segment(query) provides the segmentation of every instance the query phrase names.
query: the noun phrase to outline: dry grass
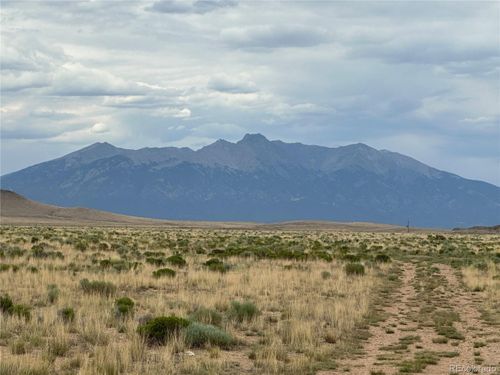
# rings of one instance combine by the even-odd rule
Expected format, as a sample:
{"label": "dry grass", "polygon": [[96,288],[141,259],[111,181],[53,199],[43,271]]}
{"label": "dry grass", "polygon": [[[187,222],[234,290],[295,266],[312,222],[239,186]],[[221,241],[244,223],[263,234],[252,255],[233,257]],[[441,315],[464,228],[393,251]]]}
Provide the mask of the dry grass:
{"label": "dry grass", "polygon": [[[333,345],[325,341],[327,334],[330,342],[345,338],[368,312],[370,294],[379,281],[371,267],[363,277],[349,277],[342,271],[342,263],[316,260],[301,262],[232,257],[229,262],[233,267],[227,273],[209,271],[203,264],[209,257],[205,255],[186,255],[187,267],[178,269],[176,278],[153,278],[152,273],[157,267],[145,263],[135,270],[124,271],[104,270],[91,266],[90,258],[104,254],[92,251],[78,252],[70,245],[44,240],[52,249],[63,252],[65,259],[38,259],[14,258],[8,264],[18,264],[18,272],[7,271],[0,273],[1,293],[7,293],[18,303],[32,306],[32,318],[28,323],[15,316],[1,315],[0,348],[3,368],[8,368],[9,373],[22,373],[26,368],[49,372],[90,374],[149,373],[202,373],[239,372],[237,365],[247,367],[249,371],[270,373],[294,371],[312,367],[318,357],[327,356],[333,351]],[[229,318],[224,319],[223,328],[239,341],[233,350],[220,353],[210,348],[200,349],[189,349],[181,338],[162,347],[148,347],[137,333],[138,320],[145,316],[176,315],[186,317],[199,306],[219,311],[226,317],[232,301],[251,301],[261,313],[253,320],[240,322]],[[117,286],[117,294],[112,297],[83,293],[79,281],[84,278],[109,282]],[[122,321],[114,316],[113,306],[115,297],[127,296],[135,300],[135,315]],[[57,312],[66,307],[71,307],[77,312],[73,322],[64,322]],[[60,290],[57,299],[51,304],[47,290],[52,283]],[[70,264],[89,265],[80,271],[70,271]],[[31,247],[30,237],[26,235],[26,242],[18,245],[28,251]],[[325,280],[321,274],[326,271],[332,276]],[[121,258],[114,252],[109,252],[113,259]],[[186,355],[186,350],[193,350],[195,356]],[[31,266],[39,270],[34,273],[28,271]],[[253,351],[255,356],[254,362],[248,358]]]}
{"label": "dry grass", "polygon": [[[370,254],[394,247],[403,254],[411,252],[427,238],[425,234],[414,235],[374,233],[274,232],[206,230],[101,229],[2,227],[0,243],[27,251],[24,256],[0,258],[0,263],[9,264],[10,268],[0,273],[0,295],[8,293],[16,304],[31,306],[31,320],[27,321],[13,314],[0,313],[0,374],[199,374],[244,373],[267,374],[277,373],[298,374],[314,373],[316,369],[332,366],[336,350],[352,340],[358,326],[373,313],[373,296],[386,282],[390,264],[374,264]],[[163,346],[149,346],[137,332],[138,325],[147,316],[175,315],[187,318],[199,307],[215,310],[223,317],[220,328],[233,336],[238,344],[228,350],[212,346],[190,348],[182,334],[170,340]],[[234,256],[221,258],[231,267],[224,273],[211,271],[204,264],[214,249],[229,248],[242,239],[253,238],[255,243],[262,243],[276,235],[291,246],[298,246],[310,256],[318,245],[334,258],[330,261],[311,257],[306,260],[264,259],[252,256]],[[164,253],[165,257],[180,252],[187,261],[187,267],[166,266],[176,269],[176,277],[154,278],[152,272],[159,268],[145,261],[147,251]],[[498,298],[498,279],[495,274],[478,273],[476,269],[469,268],[464,271],[464,282],[472,288],[481,287],[490,298]],[[365,276],[349,276],[345,274],[342,254],[355,251],[364,253]],[[79,282],[84,278],[112,283],[117,289],[113,296],[84,293]],[[235,320],[231,314],[231,301],[252,301],[260,313],[250,320]],[[45,242],[52,251],[61,251],[65,259],[28,257],[34,236],[39,238],[34,243]],[[114,307],[115,298],[129,296],[135,303],[133,316],[117,317]],[[138,263],[134,268],[119,271],[99,265],[103,259]],[[63,321],[60,310],[68,307],[75,309],[74,321]],[[78,251],[74,239],[88,239],[88,249]],[[56,298],[48,296],[49,285],[56,285],[59,292]],[[93,235],[99,237],[97,241],[89,240]],[[492,272],[499,272],[492,264]]]}
{"label": "dry grass", "polygon": [[492,262],[486,262],[480,267],[472,266],[462,269],[463,281],[469,290],[479,294],[481,299],[480,306],[479,308],[482,314],[483,319],[496,326],[500,326],[500,267],[496,264]]}

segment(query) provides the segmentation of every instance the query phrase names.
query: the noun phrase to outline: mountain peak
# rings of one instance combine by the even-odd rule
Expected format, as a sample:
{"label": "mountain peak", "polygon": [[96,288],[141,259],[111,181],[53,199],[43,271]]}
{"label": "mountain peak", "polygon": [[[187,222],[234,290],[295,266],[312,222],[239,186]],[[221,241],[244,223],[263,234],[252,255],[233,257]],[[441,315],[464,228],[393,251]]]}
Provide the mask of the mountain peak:
{"label": "mountain peak", "polygon": [[344,146],[340,146],[343,148],[351,150],[356,150],[375,151],[379,151],[374,148],[370,146],[363,143],[353,143],[355,144],[351,144]]}
{"label": "mountain peak", "polygon": [[72,159],[76,158],[86,162],[90,162],[101,158],[113,156],[120,153],[123,149],[118,148],[109,143],[105,142],[96,142],[84,148],[71,153],[62,158],[68,159]]}
{"label": "mountain peak", "polygon": [[87,147],[89,149],[116,149],[116,147],[111,144],[107,142],[96,142]]}
{"label": "mountain peak", "polygon": [[237,143],[249,143],[253,144],[258,143],[269,142],[269,140],[263,135],[259,133],[252,134],[248,133],[243,137],[244,138]]}

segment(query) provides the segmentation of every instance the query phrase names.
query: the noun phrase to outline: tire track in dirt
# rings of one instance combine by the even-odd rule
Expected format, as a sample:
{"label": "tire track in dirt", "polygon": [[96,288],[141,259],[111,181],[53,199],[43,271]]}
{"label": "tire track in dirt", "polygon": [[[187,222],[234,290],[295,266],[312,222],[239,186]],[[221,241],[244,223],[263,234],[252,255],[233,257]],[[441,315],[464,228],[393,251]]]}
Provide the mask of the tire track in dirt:
{"label": "tire track in dirt", "polygon": [[[340,361],[338,369],[334,371],[320,371],[318,375],[328,375],[348,373],[359,375],[383,374],[388,375],[400,374],[399,364],[405,361],[413,361],[416,352],[443,353],[458,353],[458,356],[450,357],[439,355],[437,365],[428,364],[420,373],[431,375],[452,374],[452,365],[469,366],[469,373],[472,373],[471,368],[497,366],[497,372],[487,372],[491,374],[500,374],[500,333],[481,319],[481,315],[477,307],[480,300],[460,283],[452,268],[448,265],[428,263],[424,267],[437,267],[441,284],[434,290],[430,301],[420,300],[416,289],[426,281],[425,274],[417,273],[415,264],[405,263],[402,267],[402,285],[392,296],[394,303],[382,309],[389,317],[378,325],[368,328],[371,336],[363,345],[364,355]],[[460,320],[453,325],[464,336],[463,340],[451,339],[444,343],[433,341],[440,338],[433,325],[421,324],[420,307],[432,307],[440,309],[451,307],[460,316]],[[404,350],[381,350],[388,346],[397,346],[401,339],[412,335],[420,338],[409,344]],[[481,365],[475,365],[476,351],[484,361]],[[474,349],[474,342],[485,342],[486,346]],[[383,357],[390,359],[378,360]],[[388,333],[388,329],[394,333]]]}
{"label": "tire track in dirt", "polygon": [[[379,348],[392,344],[408,334],[399,328],[403,327],[407,329],[412,327],[406,321],[404,326],[400,325],[401,321],[405,320],[412,308],[409,304],[410,300],[415,298],[415,290],[412,284],[416,273],[414,264],[405,262],[402,266],[402,285],[394,294],[392,298],[397,302],[383,308],[384,313],[388,315],[387,319],[381,322],[376,326],[370,326],[369,331],[371,336],[363,346],[363,350],[364,354],[360,357],[339,361],[339,366],[338,370],[330,371],[321,371],[316,374],[321,375],[332,375],[345,373],[345,369],[349,369],[349,373],[359,375],[369,375],[374,371],[392,371],[394,368],[388,364],[377,362],[377,355],[387,354]],[[386,329],[392,329],[394,333],[388,333]]]}
{"label": "tire track in dirt", "polygon": [[[425,369],[424,374],[447,374],[454,373],[451,366],[456,365],[476,367],[497,366],[497,372],[487,372],[490,373],[500,373],[500,334],[492,327],[488,325],[481,319],[481,315],[477,308],[478,301],[470,291],[466,290],[459,282],[453,270],[450,266],[442,264],[437,264],[441,274],[446,280],[446,286],[445,295],[449,299],[449,303],[460,316],[460,321],[455,323],[457,330],[465,336],[465,339],[460,341],[457,346],[452,346],[448,344],[446,346],[433,344],[432,342],[424,342],[426,349],[439,351],[443,349],[460,353],[457,357],[449,358],[442,358],[437,365],[430,365]],[[484,361],[481,365],[476,365],[474,352],[479,352]],[[474,348],[474,342],[485,342],[486,346],[479,348]],[[486,342],[492,340],[497,342]]]}

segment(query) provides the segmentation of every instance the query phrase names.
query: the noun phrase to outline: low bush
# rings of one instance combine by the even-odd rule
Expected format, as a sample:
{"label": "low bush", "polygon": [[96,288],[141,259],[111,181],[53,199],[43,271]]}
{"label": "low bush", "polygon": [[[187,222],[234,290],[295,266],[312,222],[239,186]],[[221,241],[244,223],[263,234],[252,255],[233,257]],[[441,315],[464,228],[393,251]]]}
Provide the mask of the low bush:
{"label": "low bush", "polygon": [[391,259],[389,255],[385,254],[377,254],[374,259],[375,262],[382,263],[387,263],[391,261]]}
{"label": "low bush", "polygon": [[232,301],[229,313],[229,317],[239,322],[250,321],[254,318],[260,313],[257,307],[252,302],[248,301],[244,302]]}
{"label": "low bush", "polygon": [[146,260],[146,262],[155,266],[162,266],[166,264],[166,258],[162,257],[147,257]]}
{"label": "low bush", "polygon": [[326,280],[327,279],[331,278],[332,275],[331,274],[329,271],[322,271],[321,274],[322,279]]}
{"label": "low bush", "polygon": [[162,268],[152,272],[153,277],[157,278],[164,277],[174,277],[176,276],[176,272],[173,270],[169,268]]}
{"label": "low bush", "polygon": [[113,295],[116,291],[116,286],[110,282],[100,281],[90,281],[87,279],[82,279],[80,282],[81,289],[88,294],[98,294],[109,297]]}
{"label": "low bush", "polygon": [[163,345],[171,338],[179,334],[181,330],[189,326],[190,322],[183,318],[172,315],[173,316],[162,316],[154,318],[143,324],[138,326],[138,333],[146,339],[149,344]]}
{"label": "low bush", "polygon": [[33,245],[31,249],[31,257],[35,258],[44,259],[64,259],[64,256],[62,252],[49,249],[49,246],[45,243],[40,243]]}
{"label": "low bush", "polygon": [[325,251],[317,251],[312,254],[316,257],[316,258],[321,259],[325,261],[329,262],[333,261],[333,257],[328,253]]}
{"label": "low bush", "polygon": [[26,305],[19,304],[15,304],[12,306],[11,313],[12,315],[16,315],[18,318],[22,318],[26,320],[27,321],[31,319],[31,307],[30,307]]}
{"label": "low bush", "polygon": [[61,309],[58,311],[58,315],[65,323],[73,322],[75,317],[75,311],[73,308],[69,307],[66,307]]}
{"label": "low bush", "polygon": [[49,284],[47,288],[48,299],[49,303],[53,303],[57,301],[60,292],[56,284]]}
{"label": "low bush", "polygon": [[31,309],[29,306],[20,304],[14,304],[12,300],[8,294],[4,294],[6,295],[0,296],[0,310],[3,314],[10,315],[15,315],[20,318],[23,318],[28,321],[31,317]]}
{"label": "low bush", "polygon": [[193,347],[203,347],[207,345],[216,346],[227,349],[234,344],[234,340],[231,335],[217,327],[210,325],[194,322],[189,325],[186,330],[186,340],[187,344]]}
{"label": "low bush", "polygon": [[0,296],[0,309],[3,313],[10,314],[12,310],[13,306],[13,302],[9,295],[5,294],[6,295]]}
{"label": "low bush", "polygon": [[182,267],[186,266],[187,262],[186,261],[181,255],[177,254],[171,256],[166,259],[167,262],[175,266]]}
{"label": "low bush", "polygon": [[348,253],[349,254],[344,254],[342,257],[343,260],[350,262],[359,262],[360,260],[360,256],[356,254],[352,254]]}
{"label": "low bush", "polygon": [[84,241],[79,240],[74,246],[76,250],[83,252],[87,250],[88,246],[88,244]]}
{"label": "low bush", "polygon": [[210,259],[205,262],[204,263],[205,266],[209,266],[217,264],[220,264],[224,262],[218,258],[212,258]]}
{"label": "low bush", "polygon": [[217,258],[212,258],[210,259],[203,264],[208,267],[209,270],[224,273],[228,271],[230,267],[230,266],[226,264],[221,260]]}
{"label": "low bush", "polygon": [[0,264],[0,272],[8,271],[10,269],[10,265],[8,264]]}
{"label": "low bush", "polygon": [[25,255],[26,251],[22,249],[17,246],[10,246],[2,243],[1,245],[0,243],[0,258],[6,257],[13,258],[17,257],[21,257]]}
{"label": "low bush", "polygon": [[218,311],[211,309],[203,307],[199,307],[188,316],[190,320],[199,322],[216,326],[220,326],[222,322],[223,317]]}
{"label": "low bush", "polygon": [[134,305],[135,305],[133,300],[127,297],[123,297],[118,299],[115,301],[115,315],[119,317],[123,317],[134,314],[133,313]]}
{"label": "low bush", "polygon": [[365,268],[363,264],[357,263],[349,263],[345,265],[345,268],[344,268],[347,275],[364,275],[365,273]]}

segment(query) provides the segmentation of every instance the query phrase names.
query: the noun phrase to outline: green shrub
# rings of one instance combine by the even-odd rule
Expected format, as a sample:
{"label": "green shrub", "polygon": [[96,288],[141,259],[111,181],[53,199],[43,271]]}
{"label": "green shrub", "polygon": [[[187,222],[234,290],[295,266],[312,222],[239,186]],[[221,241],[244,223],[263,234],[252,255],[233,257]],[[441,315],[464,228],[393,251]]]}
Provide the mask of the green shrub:
{"label": "green shrub", "polygon": [[176,272],[173,270],[169,268],[164,268],[156,270],[152,273],[153,277],[157,278],[164,277],[174,277],[176,276]]}
{"label": "green shrub", "polygon": [[488,270],[488,266],[486,262],[484,261],[479,261],[474,264],[474,266],[475,268],[481,271],[486,271]]}
{"label": "green shrub", "polygon": [[99,294],[105,296],[111,296],[115,293],[116,289],[115,285],[109,282],[101,281],[90,281],[87,279],[82,279],[80,282],[81,289],[86,293],[91,294]]}
{"label": "green shrub", "polygon": [[259,310],[252,302],[248,301],[244,302],[232,301],[231,306],[229,312],[229,316],[239,322],[247,321],[251,320],[259,314]]}
{"label": "green shrub", "polygon": [[204,265],[208,267],[209,270],[224,273],[228,271],[230,267],[230,266],[226,264],[221,260],[217,258],[211,258],[204,263]]}
{"label": "green shrub", "polygon": [[0,297],[0,309],[4,314],[11,315],[15,315],[20,318],[24,318],[26,320],[30,320],[31,316],[31,309],[29,306],[20,304],[14,304],[12,300],[9,295],[6,294]]}
{"label": "green shrub", "polygon": [[0,243],[0,258],[7,257],[13,258],[16,257],[22,257],[27,252],[17,246],[10,246],[2,243],[1,245]]}
{"label": "green shrub", "polygon": [[51,284],[47,286],[48,299],[50,303],[52,303],[56,302],[59,296],[60,291],[59,290],[56,284]]}
{"label": "green shrub", "polygon": [[58,315],[64,322],[68,323],[74,321],[75,316],[75,312],[73,308],[69,307],[64,307],[66,308],[63,308],[58,311]]}
{"label": "green shrub", "polygon": [[155,266],[162,266],[166,264],[166,258],[162,257],[147,257],[146,260],[146,262]]}
{"label": "green shrub", "polygon": [[218,258],[212,258],[208,260],[204,263],[205,266],[209,266],[217,264],[221,264],[224,262]]}
{"label": "green shrub", "polygon": [[8,294],[4,294],[6,295],[0,296],[0,309],[3,313],[10,314],[12,310],[13,306],[13,302],[9,295]]}
{"label": "green shrub", "polygon": [[20,304],[14,304],[12,307],[11,311],[12,315],[15,315],[20,318],[24,318],[27,321],[31,319],[31,309],[29,306]]}
{"label": "green shrub", "polygon": [[82,252],[86,251],[88,247],[88,244],[84,241],[78,241],[75,245],[75,249]]}
{"label": "green shrub", "polygon": [[143,324],[138,326],[138,333],[144,337],[149,344],[163,345],[171,338],[179,334],[180,331],[187,327],[190,323],[189,321],[183,318],[172,315],[168,317],[162,316],[154,318]]}
{"label": "green shrub", "polygon": [[98,244],[98,249],[101,251],[108,251],[109,249],[109,245],[106,243],[102,242]]}
{"label": "green shrub", "polygon": [[0,272],[8,271],[10,269],[10,265],[8,264],[0,264]]}
{"label": "green shrub", "polygon": [[387,263],[391,261],[391,259],[389,255],[385,254],[377,254],[375,257],[374,261],[380,263]]}
{"label": "green shrub", "polygon": [[101,268],[108,268],[112,266],[112,261],[109,259],[104,259],[99,262]]}
{"label": "green shrub", "polygon": [[133,313],[134,304],[133,300],[127,297],[123,297],[118,299],[115,301],[115,315],[119,316],[120,317],[124,317],[128,315],[132,315]]}
{"label": "green shrub", "polygon": [[218,311],[211,309],[203,307],[199,307],[193,312],[189,315],[189,319],[195,321],[216,326],[220,326],[222,322],[223,317]]}
{"label": "green shrub", "polygon": [[356,254],[352,254],[348,253],[349,254],[344,254],[342,257],[343,260],[350,262],[359,262],[360,260],[360,256]]}
{"label": "green shrub", "polygon": [[365,269],[363,265],[359,263],[349,263],[345,265],[345,271],[347,275],[364,275],[365,273]]}
{"label": "green shrub", "polygon": [[231,335],[217,327],[210,325],[194,322],[189,325],[186,330],[186,341],[190,346],[195,347],[202,347],[207,345],[216,346],[223,348],[228,348],[233,345],[234,341]]}
{"label": "green shrub", "polygon": [[333,258],[330,254],[325,251],[316,251],[314,254],[314,255],[316,258],[321,259],[325,261],[330,262],[334,259]]}
{"label": "green shrub", "polygon": [[173,255],[167,258],[166,261],[171,264],[179,267],[183,267],[186,266],[187,262],[186,261],[181,255],[177,254],[175,255]]}
{"label": "green shrub", "polygon": [[321,274],[322,279],[326,280],[327,279],[331,278],[331,276],[332,276],[330,272],[326,271],[322,271]]}

